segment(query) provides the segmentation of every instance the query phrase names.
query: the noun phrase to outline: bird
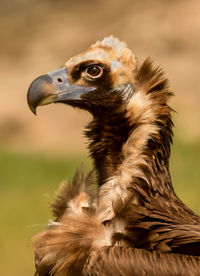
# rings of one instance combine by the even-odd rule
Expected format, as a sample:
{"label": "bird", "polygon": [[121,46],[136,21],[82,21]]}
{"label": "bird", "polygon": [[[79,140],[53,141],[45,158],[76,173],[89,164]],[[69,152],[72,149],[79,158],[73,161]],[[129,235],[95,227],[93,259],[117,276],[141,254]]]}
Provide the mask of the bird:
{"label": "bird", "polygon": [[[129,259],[133,266],[137,263],[136,255],[140,255],[140,261],[149,259],[154,260],[159,258],[163,260],[162,269],[168,264],[169,269],[176,266],[184,267],[184,261],[189,264],[191,260],[195,262],[194,269],[191,275],[198,275],[200,268],[199,258],[200,254],[200,217],[184,204],[175,193],[171,180],[169,168],[170,148],[173,136],[172,108],[167,104],[173,93],[170,91],[168,81],[162,69],[154,66],[149,57],[140,65],[132,50],[128,48],[126,44],[113,37],[109,36],[97,42],[81,53],[69,59],[62,68],[41,76],[34,80],[29,87],[27,96],[28,104],[34,115],[38,106],[54,103],[61,103],[85,110],[91,113],[93,117],[90,123],[86,126],[85,134],[89,141],[89,151],[94,163],[94,167],[97,177],[96,196],[82,207],[86,225],[90,218],[95,219],[96,223],[90,225],[91,235],[93,235],[92,226],[97,229],[101,228],[102,247],[99,252],[95,247],[96,260],[110,254],[119,259],[119,251],[123,252],[123,256],[133,256]],[[35,242],[36,256],[40,254],[37,271],[42,271],[42,267],[49,257],[45,257],[45,251],[51,253],[51,238],[46,239],[47,235],[53,238],[52,229],[57,229],[59,237],[60,221],[64,220],[66,226],[68,217],[65,222],[64,216],[68,209],[66,204],[64,209],[49,228],[37,236],[39,242]],[[56,270],[57,275],[73,275],[59,273],[64,267],[64,254],[53,267],[48,268],[51,276]],[[170,275],[156,272],[156,266],[153,271],[147,275]],[[189,275],[179,271],[171,275]],[[79,229],[81,222],[71,223]],[[151,262],[145,262],[149,267],[146,271],[152,268]],[[116,264],[110,271],[117,271]],[[130,275],[127,273],[121,272],[117,275]],[[89,264],[90,257],[84,261]],[[103,275],[93,273],[84,275]],[[104,267],[110,267],[104,261]],[[131,275],[140,275],[141,271]],[[96,240],[94,236],[88,240]],[[44,240],[50,241],[49,246]],[[90,235],[89,229],[85,234]],[[73,259],[68,255],[67,259]],[[55,251],[51,256],[55,255]],[[59,265],[62,269],[58,269]]]}

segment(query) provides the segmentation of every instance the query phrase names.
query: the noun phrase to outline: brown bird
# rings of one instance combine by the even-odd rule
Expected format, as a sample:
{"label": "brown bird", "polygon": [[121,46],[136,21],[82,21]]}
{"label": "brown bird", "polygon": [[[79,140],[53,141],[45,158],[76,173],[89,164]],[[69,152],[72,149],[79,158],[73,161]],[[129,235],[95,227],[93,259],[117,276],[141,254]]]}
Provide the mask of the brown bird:
{"label": "brown bird", "polygon": [[[62,212],[47,230],[40,234],[36,243],[36,250],[39,275],[80,275],[80,266],[77,273],[68,274],[74,269],[74,259],[80,260],[84,275],[112,275],[118,271],[118,275],[138,275],[144,272],[148,275],[168,275],[171,268],[175,271],[170,275],[190,275],[188,271],[189,267],[191,275],[197,275],[200,271],[200,264],[199,257],[193,256],[200,256],[200,217],[190,210],[175,194],[171,181],[169,169],[170,146],[173,134],[172,130],[171,109],[168,105],[168,100],[172,94],[169,90],[167,81],[162,70],[154,67],[148,58],[140,67],[133,53],[124,43],[112,37],[107,37],[91,46],[88,50],[70,59],[63,68],[42,76],[33,81],[28,92],[28,105],[35,114],[37,106],[52,103],[63,103],[89,111],[94,116],[86,129],[86,135],[90,141],[89,148],[97,175],[99,188],[95,199],[82,206],[81,199],[77,206],[73,203],[80,212],[77,218],[76,212],[69,216],[68,198],[67,193],[63,192],[66,204]],[[105,270],[104,274],[93,272],[89,274],[85,264],[96,269],[104,269],[96,262],[100,259]],[[82,259],[76,258],[74,246],[78,243],[79,254],[86,257]],[[84,253],[87,243],[89,247],[89,255]],[[130,265],[130,271],[126,264],[125,259]],[[66,224],[72,230],[66,230]],[[86,245],[81,243],[86,239]],[[119,259],[120,251],[123,256]],[[77,199],[71,197],[72,202]],[[145,267],[141,269],[141,262]],[[158,265],[157,259],[161,260]],[[45,273],[42,274],[43,266]],[[184,261],[188,266],[184,266]],[[193,255],[188,256],[179,254]]]}

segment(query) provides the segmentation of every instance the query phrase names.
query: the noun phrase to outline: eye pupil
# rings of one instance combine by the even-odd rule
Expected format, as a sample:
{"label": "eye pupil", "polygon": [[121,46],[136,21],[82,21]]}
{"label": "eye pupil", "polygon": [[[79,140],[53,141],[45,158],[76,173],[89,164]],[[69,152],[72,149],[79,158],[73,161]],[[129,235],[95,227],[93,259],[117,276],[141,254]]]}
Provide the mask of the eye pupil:
{"label": "eye pupil", "polygon": [[93,65],[89,66],[86,70],[87,75],[89,75],[89,77],[96,78],[100,77],[102,75],[103,71],[103,69],[98,65]]}
{"label": "eye pupil", "polygon": [[100,67],[96,66],[93,66],[89,67],[87,71],[90,75],[95,76],[96,76],[100,73],[101,69]]}

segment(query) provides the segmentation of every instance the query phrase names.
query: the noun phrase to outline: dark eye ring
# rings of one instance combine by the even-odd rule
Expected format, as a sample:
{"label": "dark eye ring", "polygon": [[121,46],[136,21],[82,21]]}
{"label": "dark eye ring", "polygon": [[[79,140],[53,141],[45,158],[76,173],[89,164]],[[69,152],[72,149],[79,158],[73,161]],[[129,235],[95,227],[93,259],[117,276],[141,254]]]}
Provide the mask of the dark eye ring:
{"label": "dark eye ring", "polygon": [[86,74],[89,78],[93,78],[93,79],[101,77],[103,73],[103,70],[101,66],[99,65],[92,65],[88,66],[86,70]]}

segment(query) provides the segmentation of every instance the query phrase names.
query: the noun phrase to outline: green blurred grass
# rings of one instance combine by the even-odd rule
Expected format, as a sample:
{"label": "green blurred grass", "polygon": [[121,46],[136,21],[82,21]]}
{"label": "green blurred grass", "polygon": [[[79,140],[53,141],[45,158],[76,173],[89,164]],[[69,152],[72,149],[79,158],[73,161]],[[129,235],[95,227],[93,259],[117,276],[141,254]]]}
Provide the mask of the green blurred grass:
{"label": "green blurred grass", "polygon": [[47,156],[26,154],[14,153],[6,151],[0,151],[0,181],[1,185],[0,200],[1,206],[0,219],[1,223],[0,232],[0,275],[8,276],[12,275],[19,276],[34,275],[33,251],[31,247],[31,238],[34,234],[43,229],[51,216],[48,206],[54,195],[59,183],[64,180],[72,178],[77,166],[80,166],[83,160],[85,170],[88,171],[90,164],[89,160],[84,157],[80,157],[73,156],[68,158]]}
{"label": "green blurred grass", "polygon": [[172,153],[170,161],[170,169],[172,178],[172,182],[174,187],[177,194],[182,200],[185,204],[189,206],[191,209],[200,214],[200,199],[199,201],[200,193],[200,141],[191,143],[182,143],[175,140],[174,144],[172,148]]}
{"label": "green blurred grass", "polygon": [[[0,197],[1,207],[0,218],[1,222],[0,233],[0,258],[1,262],[0,269],[0,275],[8,276],[13,275],[18,276],[33,275],[34,271],[34,261],[33,251],[31,247],[31,238],[34,234],[43,229],[51,216],[48,208],[48,204],[51,200],[58,185],[62,180],[71,179],[77,166],[83,161],[87,171],[91,165],[91,161],[81,156],[73,156],[68,158],[47,156],[45,157],[41,154],[28,154],[16,153],[0,150],[0,178],[1,188]],[[184,144],[176,141],[172,149],[171,164],[170,162],[173,183],[177,193],[187,205],[197,212],[200,212],[200,204],[199,200],[200,190],[200,143]]]}

